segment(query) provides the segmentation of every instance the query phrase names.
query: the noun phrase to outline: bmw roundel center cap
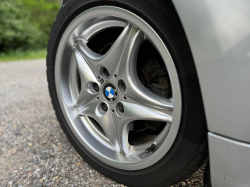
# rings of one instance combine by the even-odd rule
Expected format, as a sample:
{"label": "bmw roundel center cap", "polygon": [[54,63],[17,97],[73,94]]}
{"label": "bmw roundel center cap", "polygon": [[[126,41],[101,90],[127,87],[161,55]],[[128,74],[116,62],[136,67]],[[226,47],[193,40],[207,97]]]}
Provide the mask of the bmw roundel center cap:
{"label": "bmw roundel center cap", "polygon": [[103,91],[103,93],[107,101],[111,102],[115,102],[117,100],[118,96],[117,90],[115,86],[113,84],[109,83],[108,83],[104,86]]}

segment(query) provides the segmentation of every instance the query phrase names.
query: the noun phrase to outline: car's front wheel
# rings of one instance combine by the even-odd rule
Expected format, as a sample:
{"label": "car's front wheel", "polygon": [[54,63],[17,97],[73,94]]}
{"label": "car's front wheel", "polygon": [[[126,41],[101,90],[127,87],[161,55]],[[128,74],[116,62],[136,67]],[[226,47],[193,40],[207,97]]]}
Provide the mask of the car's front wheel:
{"label": "car's front wheel", "polygon": [[57,117],[66,135],[79,154],[94,168],[111,179],[129,186],[161,186],[174,184],[194,171],[206,156],[206,125],[197,75],[185,35],[171,3],[163,1],[135,1],[123,0],[115,2],[111,1],[72,0],[64,4],[57,17],[52,29],[48,47],[47,66],[47,72],[50,94]]}

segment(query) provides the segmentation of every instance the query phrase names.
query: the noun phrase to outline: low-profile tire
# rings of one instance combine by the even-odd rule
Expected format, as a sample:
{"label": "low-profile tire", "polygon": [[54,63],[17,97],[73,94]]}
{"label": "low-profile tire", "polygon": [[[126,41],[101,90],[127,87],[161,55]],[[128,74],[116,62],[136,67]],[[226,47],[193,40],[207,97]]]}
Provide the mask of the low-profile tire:
{"label": "low-profile tire", "polygon": [[[64,2],[52,28],[48,45],[47,64],[47,76],[52,103],[58,120],[67,137],[71,143],[84,160],[92,167],[102,174],[122,184],[129,186],[167,186],[172,185],[184,179],[197,170],[207,157],[207,128],[198,78],[190,49],[182,27],[171,1],[129,0],[106,1],[104,0],[70,0]],[[102,22],[102,12],[106,16],[109,9],[112,13],[112,17],[116,12],[120,26],[124,20],[128,20],[128,24],[135,25],[134,29],[142,29],[144,38],[148,39],[159,52],[168,72],[172,90],[173,106],[172,120],[163,138],[159,141],[159,145],[153,140],[150,155],[142,153],[138,154],[146,158],[139,161],[144,164],[139,164],[134,159],[130,164],[128,160],[117,163],[120,159],[114,161],[113,157],[107,158],[111,153],[107,153],[106,157],[101,155],[107,152],[100,152],[103,148],[98,145],[100,150],[95,149],[83,142],[88,138],[77,136],[77,126],[74,126],[74,121],[69,116],[75,112],[81,120],[81,124],[91,124],[86,122],[87,118],[82,118],[81,112],[85,115],[84,100],[74,100],[75,95],[81,95],[81,93],[73,93],[71,86],[63,87],[71,81],[68,70],[72,68],[68,63],[72,63],[72,57],[79,70],[86,68],[80,67],[83,62],[88,61],[88,57],[84,58],[81,62],[77,61],[80,54],[87,55],[76,51],[81,49],[79,42],[86,35],[78,32],[74,26],[82,23],[80,18],[82,15],[82,22],[94,16],[96,10],[99,10],[99,18]],[[118,102],[122,103],[126,106],[126,102],[130,103],[136,102],[132,105],[138,107],[139,100],[137,101],[128,94],[118,87],[120,83],[114,84],[114,89],[118,88],[119,99],[111,102],[101,95],[102,90],[102,82],[114,82],[115,78],[104,77],[101,72],[103,68],[96,69],[92,66],[89,70],[94,71],[93,75],[97,77],[95,85],[99,85],[100,93],[96,98],[108,106],[108,111],[112,109],[113,103]],[[119,140],[118,143],[118,148],[114,148],[117,157],[125,158],[131,156],[131,151],[119,147]],[[83,85],[84,69],[83,73],[79,71],[82,86],[78,87],[78,92],[81,92]],[[89,26],[96,21],[91,20],[90,23],[84,25],[81,27]],[[104,129],[104,135],[111,136],[101,124]],[[75,110],[66,107],[71,104],[75,107]],[[74,30],[74,34],[69,35],[69,30]],[[165,54],[161,52],[165,45],[166,49]],[[160,110],[160,114],[164,114],[164,107]],[[102,120],[95,119],[97,122],[102,123]],[[95,132],[91,129],[88,133]],[[151,106],[149,101],[147,108]],[[114,17],[110,20],[114,22]],[[115,145],[111,140],[111,145]],[[139,89],[144,90],[141,86]],[[62,100],[67,97],[66,101]],[[148,33],[152,33],[152,37]],[[95,94],[99,94],[91,90]],[[143,99],[141,103],[145,103]],[[111,111],[119,115],[117,112]],[[106,141],[105,144],[110,145]],[[123,19],[121,23],[120,18]]]}

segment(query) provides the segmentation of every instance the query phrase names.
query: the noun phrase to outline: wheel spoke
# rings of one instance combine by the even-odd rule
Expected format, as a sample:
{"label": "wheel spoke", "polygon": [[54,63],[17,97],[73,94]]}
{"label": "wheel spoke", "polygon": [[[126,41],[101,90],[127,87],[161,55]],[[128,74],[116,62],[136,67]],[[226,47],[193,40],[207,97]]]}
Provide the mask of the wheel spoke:
{"label": "wheel spoke", "polygon": [[162,112],[155,110],[149,108],[144,106],[132,103],[124,102],[119,102],[123,105],[124,109],[124,112],[122,116],[118,115],[117,120],[117,129],[121,150],[126,155],[130,153],[131,146],[130,145],[128,141],[128,137],[129,131],[132,126],[133,122],[139,120],[140,120],[163,121],[167,123],[171,123],[172,121],[172,116],[166,114]]}
{"label": "wheel spoke", "polygon": [[146,106],[141,105],[133,103],[123,102],[121,102],[124,108],[124,114],[120,121],[124,124],[127,124],[133,121],[140,120],[144,120],[159,121],[163,121],[168,123],[172,123],[172,116],[157,110],[149,108]]}
{"label": "wheel spoke", "polygon": [[110,49],[104,56],[100,63],[108,70],[111,75],[113,75],[116,68],[119,63],[123,53],[128,40],[131,36],[131,25],[127,25],[124,29],[123,31],[115,42]]}
{"label": "wheel spoke", "polygon": [[76,61],[78,69],[80,75],[81,83],[81,88],[79,96],[75,104],[75,106],[79,106],[83,105],[87,103],[95,97],[98,93],[93,91],[91,87],[92,84],[93,86],[93,83],[99,84],[95,76],[90,68],[86,62],[86,61],[82,56],[79,51],[75,48],[73,50],[73,54],[75,58],[71,58],[71,60]]}
{"label": "wheel spoke", "polygon": [[124,51],[121,57],[119,67],[119,78],[123,77],[124,76],[123,74],[127,75],[126,74],[127,71],[131,71],[135,72],[136,70],[136,65],[139,48],[141,44],[144,40],[144,35],[137,27],[133,26],[131,26],[130,30],[130,34]]}
{"label": "wheel spoke", "polygon": [[79,96],[79,92],[80,92],[78,84],[78,70],[77,63],[75,57],[76,56],[72,54],[71,57],[70,61],[69,74],[69,84],[71,93],[74,101],[76,101]]}
{"label": "wheel spoke", "polygon": [[[143,38],[136,37],[138,36],[138,29],[132,25],[128,24],[112,46],[108,51],[108,52],[103,55],[96,54],[87,47],[87,43],[86,41],[78,40],[78,46],[83,55],[86,56],[87,61],[90,65],[91,67],[95,69],[95,71],[100,73],[100,72],[103,67],[107,69],[108,70],[110,75],[113,75],[117,67],[122,63],[123,63],[121,60],[124,55],[126,56],[127,49],[132,47],[130,46],[138,44],[135,46],[139,48],[138,45],[140,45],[143,40]],[[142,35],[141,33],[140,36]]]}
{"label": "wheel spoke", "polygon": [[149,107],[157,109],[161,109],[163,111],[165,110],[166,113],[172,113],[174,106],[174,101],[171,99],[163,98],[153,93],[144,87],[138,79],[138,81],[134,79],[132,83],[132,81],[127,85],[127,96],[134,100],[135,101],[141,104],[146,105]]}
{"label": "wheel spoke", "polygon": [[128,138],[130,126],[130,124],[123,120],[119,118],[117,118],[117,131],[119,142],[121,152],[120,150],[120,152],[126,155],[128,155],[130,153],[131,147],[129,143]]}
{"label": "wheel spoke", "polygon": [[119,141],[117,135],[115,118],[111,113],[109,108],[108,111],[103,111],[101,107],[102,102],[93,102],[86,105],[78,110],[78,115],[81,116],[89,116],[93,118],[100,124],[106,135],[110,141],[114,148],[117,153],[120,153],[121,151],[119,144]]}
{"label": "wheel spoke", "polygon": [[132,99],[144,105],[165,110],[173,110],[173,100],[160,97],[150,91],[143,85],[142,84],[138,77],[137,73],[137,69],[136,65],[139,48],[141,44],[144,39],[144,37],[143,33],[139,30],[135,28],[132,28],[134,35],[129,39],[132,39],[128,42],[126,50],[124,52],[120,67],[119,68],[119,80],[122,80],[126,85],[126,91],[122,91],[126,95]]}

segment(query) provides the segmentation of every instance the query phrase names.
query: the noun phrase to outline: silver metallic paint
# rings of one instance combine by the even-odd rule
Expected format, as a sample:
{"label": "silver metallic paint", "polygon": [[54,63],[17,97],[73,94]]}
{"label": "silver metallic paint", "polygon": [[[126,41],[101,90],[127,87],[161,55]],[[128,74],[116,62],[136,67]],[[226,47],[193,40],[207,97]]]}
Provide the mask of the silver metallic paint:
{"label": "silver metallic paint", "polygon": [[[212,183],[213,187],[250,187],[250,164],[249,160],[250,156],[250,144],[239,142],[242,141],[250,143],[250,66],[250,0],[201,0],[197,1],[193,0],[172,0],[178,13],[187,36],[195,62],[202,93],[206,116],[209,133],[209,146],[211,173]],[[219,134],[240,141],[234,141],[211,133]]]}
{"label": "silver metallic paint", "polygon": [[208,127],[209,131],[231,138],[250,143],[250,63],[250,0],[201,0],[197,1],[193,0],[172,0],[177,10],[188,39],[194,59],[200,83],[205,109]]}
{"label": "silver metallic paint", "polygon": [[226,138],[211,133],[208,134],[209,141],[210,152],[209,150],[210,157],[210,166],[212,181],[212,187],[250,187],[250,171],[249,173],[250,164],[249,160],[250,156],[250,144],[243,143]]}

